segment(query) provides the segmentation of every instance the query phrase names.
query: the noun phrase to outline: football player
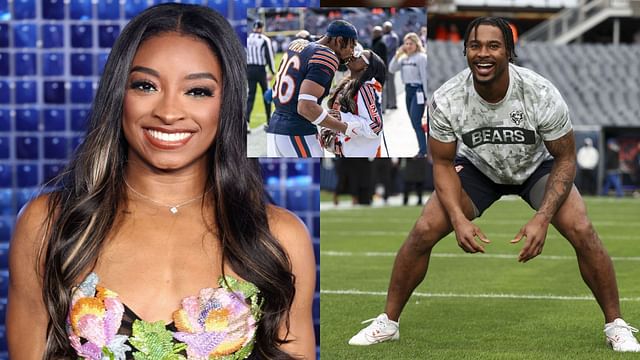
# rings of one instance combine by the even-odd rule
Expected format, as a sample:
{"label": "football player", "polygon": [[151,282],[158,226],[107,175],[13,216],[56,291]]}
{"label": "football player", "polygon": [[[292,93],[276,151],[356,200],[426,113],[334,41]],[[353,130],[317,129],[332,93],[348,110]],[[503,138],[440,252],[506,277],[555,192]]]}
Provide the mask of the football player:
{"label": "football player", "polygon": [[324,97],[328,95],[334,75],[340,63],[347,63],[352,57],[354,47],[357,41],[357,31],[353,25],[343,20],[336,20],[329,24],[325,35],[316,42],[300,39],[294,40],[289,46],[280,63],[273,89],[273,100],[276,108],[267,130],[267,157],[322,157],[323,152],[317,137],[318,125],[352,136],[357,136],[362,124],[355,122],[343,122],[333,117],[320,105]]}

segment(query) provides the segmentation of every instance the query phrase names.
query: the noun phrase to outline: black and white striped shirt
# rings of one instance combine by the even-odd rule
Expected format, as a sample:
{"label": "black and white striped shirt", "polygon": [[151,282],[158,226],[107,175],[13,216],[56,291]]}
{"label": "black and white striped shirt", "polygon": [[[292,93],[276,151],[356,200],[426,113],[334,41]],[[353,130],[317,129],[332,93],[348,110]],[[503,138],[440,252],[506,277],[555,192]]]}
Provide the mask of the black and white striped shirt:
{"label": "black and white striped shirt", "polygon": [[247,65],[268,65],[272,74],[275,74],[273,52],[271,46],[271,41],[265,34],[253,32],[247,38]]}

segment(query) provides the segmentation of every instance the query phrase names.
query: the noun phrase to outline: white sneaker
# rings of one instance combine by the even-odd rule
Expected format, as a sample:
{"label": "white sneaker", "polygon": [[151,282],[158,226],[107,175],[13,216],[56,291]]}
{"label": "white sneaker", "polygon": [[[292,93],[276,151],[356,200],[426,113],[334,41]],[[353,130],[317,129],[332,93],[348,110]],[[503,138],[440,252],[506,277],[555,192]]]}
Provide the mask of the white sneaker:
{"label": "white sneaker", "polygon": [[348,344],[353,345],[366,346],[390,340],[399,340],[399,323],[388,319],[387,314],[383,313],[376,318],[363,321],[362,324],[372,322],[370,325],[360,331],[349,340]]}
{"label": "white sneaker", "polygon": [[639,330],[630,326],[623,320],[617,317],[613,322],[605,324],[604,332],[607,338],[607,343],[611,346],[614,351],[623,352],[640,352],[640,345],[633,334]]}

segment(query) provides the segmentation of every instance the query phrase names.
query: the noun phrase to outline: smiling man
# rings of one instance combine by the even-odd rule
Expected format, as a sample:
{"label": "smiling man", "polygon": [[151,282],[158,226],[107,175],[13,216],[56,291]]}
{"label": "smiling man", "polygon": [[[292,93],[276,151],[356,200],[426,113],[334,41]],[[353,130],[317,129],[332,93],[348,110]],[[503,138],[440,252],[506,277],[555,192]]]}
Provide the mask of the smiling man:
{"label": "smiling man", "polygon": [[441,86],[434,94],[429,109],[430,136],[429,145],[433,159],[435,190],[396,257],[388,290],[385,312],[348,341],[352,345],[369,345],[399,338],[399,317],[412,292],[425,278],[431,251],[438,241],[454,230],[461,249],[469,253],[485,252],[483,244],[491,242],[472,221],[503,195],[514,194],[525,200],[536,212],[517,233],[511,243],[515,244],[525,239],[517,261],[527,262],[542,252],[550,223],[568,240],[575,250],[581,275],[604,313],[604,333],[613,350],[640,352],[640,346],[632,333],[637,331],[621,319],[618,291],[612,262],[586,214],[586,207],[573,182],[576,170],[576,150],[568,108],[561,95],[551,82],[532,71],[512,64],[516,56],[512,32],[507,22],[501,18],[483,17],[470,22],[464,37],[464,53],[467,59],[468,67]]}

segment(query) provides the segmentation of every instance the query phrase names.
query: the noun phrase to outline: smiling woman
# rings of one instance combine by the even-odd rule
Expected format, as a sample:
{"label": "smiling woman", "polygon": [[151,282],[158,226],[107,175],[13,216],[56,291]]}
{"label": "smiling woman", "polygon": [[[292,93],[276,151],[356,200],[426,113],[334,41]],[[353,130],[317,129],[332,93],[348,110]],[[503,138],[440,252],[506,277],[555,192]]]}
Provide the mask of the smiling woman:
{"label": "smiling woman", "polygon": [[155,36],[142,44],[135,55],[127,84],[124,101],[123,131],[130,148],[129,163],[134,162],[165,170],[177,170],[189,165],[195,165],[206,171],[207,151],[212,143],[218,127],[220,107],[222,75],[219,59],[202,40],[186,35],[173,32]]}
{"label": "smiling woman", "polygon": [[34,200],[22,211],[15,229],[10,256],[10,286],[7,324],[11,359],[63,358],[112,359],[176,359],[315,358],[315,348],[311,310],[315,280],[315,265],[308,233],[296,216],[266,203],[257,163],[245,158],[246,67],[241,45],[226,20],[209,8],[191,5],[165,4],[144,11],[127,25],[111,52],[94,101],[87,136],[66,171],[56,180],[53,191]]}

